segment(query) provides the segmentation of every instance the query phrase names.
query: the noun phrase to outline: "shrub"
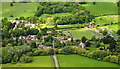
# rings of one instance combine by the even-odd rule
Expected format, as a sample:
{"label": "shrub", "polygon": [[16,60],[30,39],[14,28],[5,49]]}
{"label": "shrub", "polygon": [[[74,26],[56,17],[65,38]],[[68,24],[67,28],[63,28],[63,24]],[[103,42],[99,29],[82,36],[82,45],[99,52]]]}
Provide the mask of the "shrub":
{"label": "shrub", "polygon": [[109,62],[115,63],[119,63],[118,58],[118,56],[114,55],[109,55],[111,56],[104,57],[104,59],[102,60]]}
{"label": "shrub", "polygon": [[28,56],[25,56],[25,55],[21,57],[20,60],[20,61],[24,63],[28,63],[32,62],[32,58]]}
{"label": "shrub", "polygon": [[96,50],[98,51],[94,51],[91,55],[93,55],[91,57],[95,59],[99,59],[98,58],[102,59],[107,56],[109,55],[109,53],[105,51],[101,50]]}
{"label": "shrub", "polygon": [[79,51],[78,49],[78,54],[84,56],[89,56],[89,51],[88,51],[84,49],[80,49]]}
{"label": "shrub", "polygon": [[43,49],[38,49],[40,50],[35,50],[33,54],[35,56],[43,55],[44,51]]}
{"label": "shrub", "polygon": [[50,48],[48,50],[47,48],[44,52],[44,55],[53,55],[54,53],[54,49]]}

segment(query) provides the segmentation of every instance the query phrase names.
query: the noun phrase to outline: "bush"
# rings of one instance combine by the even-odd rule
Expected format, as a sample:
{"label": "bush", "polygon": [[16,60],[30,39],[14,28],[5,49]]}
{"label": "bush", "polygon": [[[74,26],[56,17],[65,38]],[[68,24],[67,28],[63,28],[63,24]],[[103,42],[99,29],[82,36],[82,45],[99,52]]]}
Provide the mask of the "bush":
{"label": "bush", "polygon": [[111,55],[106,57],[102,60],[109,62],[115,63],[119,63],[118,58],[119,57],[115,55]]}
{"label": "bush", "polygon": [[44,51],[43,49],[38,49],[40,50],[35,50],[33,54],[35,56],[43,55]]}
{"label": "bush", "polygon": [[109,53],[105,51],[101,50],[97,50],[97,51],[92,52],[91,57],[95,59],[99,59],[98,58],[102,59],[107,56],[109,55]]}
{"label": "bush", "polygon": [[20,60],[20,61],[24,63],[28,63],[32,62],[32,58],[28,56],[25,56],[25,55],[21,57]]}
{"label": "bush", "polygon": [[53,55],[54,53],[54,49],[52,48],[48,48],[50,49],[47,49],[44,51],[44,55]]}
{"label": "bush", "polygon": [[45,42],[44,45],[48,46],[52,46],[52,43],[50,42]]}
{"label": "bush", "polygon": [[88,56],[89,55],[89,51],[88,51],[84,49],[80,49],[79,51],[78,49],[78,54],[84,56]]}

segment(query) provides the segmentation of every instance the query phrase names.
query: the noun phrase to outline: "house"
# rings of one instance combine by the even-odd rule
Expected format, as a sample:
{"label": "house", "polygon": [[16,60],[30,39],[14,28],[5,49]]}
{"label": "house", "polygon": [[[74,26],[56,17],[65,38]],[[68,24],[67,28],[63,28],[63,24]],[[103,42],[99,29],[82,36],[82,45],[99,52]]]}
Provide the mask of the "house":
{"label": "house", "polygon": [[55,39],[62,40],[65,38],[63,37],[54,37]]}
{"label": "house", "polygon": [[47,31],[48,34],[52,33],[52,31]]}
{"label": "house", "polygon": [[[27,42],[28,43],[32,42],[33,41],[38,41],[39,39],[35,36],[37,35],[29,35],[27,36],[20,36],[19,39],[23,39],[22,40]],[[15,39],[15,38],[14,37],[14,39]]]}
{"label": "house", "polygon": [[86,47],[85,43],[82,42],[78,45],[81,45],[82,48],[85,48]]}
{"label": "house", "polygon": [[27,26],[31,28],[35,28],[35,24],[30,23],[26,23],[25,26],[26,28]]}
{"label": "house", "polygon": [[41,49],[48,49],[53,47],[50,46],[46,46],[40,45],[36,48]]}

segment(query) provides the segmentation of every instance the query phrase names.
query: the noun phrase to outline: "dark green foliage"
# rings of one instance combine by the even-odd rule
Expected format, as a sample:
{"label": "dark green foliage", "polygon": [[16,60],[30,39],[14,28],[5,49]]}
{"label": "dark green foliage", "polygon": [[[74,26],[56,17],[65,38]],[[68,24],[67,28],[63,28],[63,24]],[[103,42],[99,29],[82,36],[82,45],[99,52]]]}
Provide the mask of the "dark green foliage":
{"label": "dark green foliage", "polygon": [[90,41],[86,41],[85,43],[88,48],[91,44]]}
{"label": "dark green foliage", "polygon": [[54,49],[52,48],[48,48],[50,49],[47,49],[44,51],[44,55],[53,55],[54,53]]}
{"label": "dark green foliage", "polygon": [[65,43],[67,46],[74,46],[78,44],[70,41],[69,41]]}
{"label": "dark green foliage", "polygon": [[83,36],[81,39],[82,42],[85,43],[87,39],[87,38]]}
{"label": "dark green foliage", "polygon": [[110,36],[108,36],[101,39],[101,41],[105,44],[115,43],[116,42],[114,38]]}
{"label": "dark green foliage", "polygon": [[46,46],[52,46],[52,42],[49,41],[49,42],[42,43]]}
{"label": "dark green foliage", "polygon": [[95,36],[94,35],[91,39],[92,41],[96,41],[97,40]]}
{"label": "dark green foliage", "polygon": [[59,41],[55,41],[54,46],[56,48],[60,48],[64,47],[64,44]]}
{"label": "dark green foliage", "polygon": [[103,33],[104,36],[108,33],[107,30],[104,30]]}
{"label": "dark green foliage", "polygon": [[20,61],[24,63],[28,63],[32,62],[32,58],[28,56],[23,55],[20,59]]}
{"label": "dark green foliage", "polygon": [[100,58],[101,60],[105,57],[109,55],[109,52],[98,50],[96,51],[94,51],[91,56],[92,56],[92,58],[96,59]]}
{"label": "dark green foliage", "polygon": [[10,3],[10,6],[13,6],[13,3]]}
{"label": "dark green foliage", "polygon": [[27,34],[33,35],[37,35],[39,32],[39,30],[34,28],[31,28],[27,30],[26,33]]}
{"label": "dark green foliage", "polygon": [[119,31],[118,29],[117,34],[120,35],[120,30]]}
{"label": "dark green foliage", "polygon": [[15,37],[23,36],[25,34],[24,30],[20,29],[14,29],[16,30],[12,30],[12,34],[11,35]]}
{"label": "dark green foliage", "polygon": [[31,48],[37,48],[36,41],[35,43],[34,41],[30,43]]}
{"label": "dark green foliage", "polygon": [[31,50],[30,46],[24,45],[25,46],[20,46],[10,47],[6,47],[2,48],[2,61],[3,65],[5,63],[15,62],[19,61],[20,57],[24,54],[25,54]]}

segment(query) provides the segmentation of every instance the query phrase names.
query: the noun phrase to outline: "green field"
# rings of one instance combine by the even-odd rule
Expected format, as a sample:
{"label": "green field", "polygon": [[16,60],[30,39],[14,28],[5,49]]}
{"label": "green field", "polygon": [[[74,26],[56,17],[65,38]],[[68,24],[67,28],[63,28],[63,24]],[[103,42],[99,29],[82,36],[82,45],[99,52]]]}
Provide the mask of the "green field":
{"label": "green field", "polygon": [[[3,2],[2,5],[2,17],[9,17],[11,19],[13,19],[17,17],[24,16],[24,17],[33,16],[34,15],[36,10],[39,3],[35,2],[37,3],[13,3],[13,7],[12,5],[11,7],[9,2]],[[15,16],[14,17],[10,17],[10,14],[11,15]]]}
{"label": "green field", "polygon": [[118,23],[118,16],[116,15],[112,15],[108,16],[104,16],[96,17],[95,20],[96,21],[95,24],[102,26],[104,24],[117,23]]}
{"label": "green field", "polygon": [[118,14],[118,9],[116,3],[112,2],[96,2],[95,6],[94,4],[93,6],[93,2],[87,2],[87,4],[85,4],[81,5],[87,8],[85,9],[88,9],[92,14],[97,15],[111,14]]}
{"label": "green field", "polygon": [[33,62],[31,63],[21,63],[13,64],[9,63],[1,65],[4,67],[54,67],[53,57],[51,56],[34,56],[33,58]]}
{"label": "green field", "polygon": [[[96,60],[89,58],[78,55],[57,55],[60,67],[118,67],[118,65],[113,63],[101,61]],[[74,59],[75,59],[75,60],[74,61]]]}
{"label": "green field", "polygon": [[113,25],[103,26],[100,28],[106,28],[111,31],[114,31],[112,30],[117,31],[119,28],[119,24],[115,24]]}
{"label": "green field", "polygon": [[94,34],[88,31],[84,30],[68,30],[76,37],[74,38],[80,39],[84,36],[89,39],[93,38],[91,37],[94,36]]}

